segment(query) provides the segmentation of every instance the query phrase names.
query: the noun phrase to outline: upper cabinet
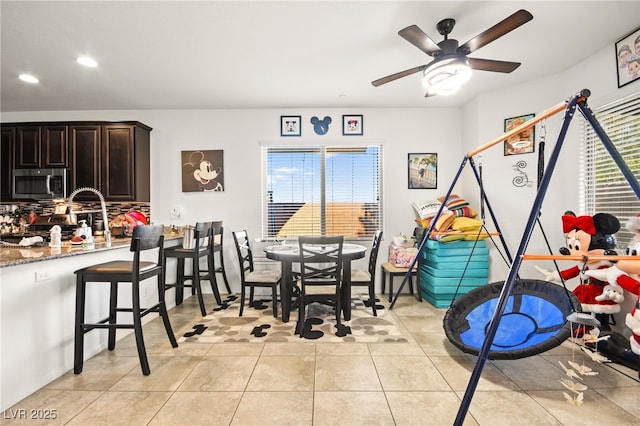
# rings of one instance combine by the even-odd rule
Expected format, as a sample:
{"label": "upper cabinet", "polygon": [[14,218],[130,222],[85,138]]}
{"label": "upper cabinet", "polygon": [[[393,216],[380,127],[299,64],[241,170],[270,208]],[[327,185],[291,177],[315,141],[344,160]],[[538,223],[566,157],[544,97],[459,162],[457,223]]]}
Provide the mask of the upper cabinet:
{"label": "upper cabinet", "polygon": [[[70,168],[74,171],[71,175],[71,188],[76,189],[84,187],[101,188],[101,139],[102,129],[99,124],[72,125],[69,126],[69,150]],[[78,194],[77,200],[90,199],[95,199],[95,195],[90,192]]]}
{"label": "upper cabinet", "polygon": [[12,180],[13,158],[13,152],[15,136],[15,128],[11,127],[1,127],[0,150],[0,200],[11,200],[12,194]]}
{"label": "upper cabinet", "polygon": [[[86,187],[97,188],[108,201],[150,201],[150,134],[151,128],[139,122],[85,122],[43,123],[3,123],[0,150],[1,173],[0,180],[0,194],[3,200],[11,200],[11,169],[16,168],[71,168],[71,190]],[[77,199],[81,200],[84,195],[80,193]]]}
{"label": "upper cabinet", "polygon": [[46,125],[44,126],[20,126],[16,127],[14,156],[16,168],[33,168],[68,167],[67,125]]}
{"label": "upper cabinet", "polygon": [[150,201],[150,186],[149,182],[150,166],[149,158],[150,154],[150,128],[138,122],[137,124],[114,124],[102,126],[102,190],[104,197],[111,200],[130,201]]}

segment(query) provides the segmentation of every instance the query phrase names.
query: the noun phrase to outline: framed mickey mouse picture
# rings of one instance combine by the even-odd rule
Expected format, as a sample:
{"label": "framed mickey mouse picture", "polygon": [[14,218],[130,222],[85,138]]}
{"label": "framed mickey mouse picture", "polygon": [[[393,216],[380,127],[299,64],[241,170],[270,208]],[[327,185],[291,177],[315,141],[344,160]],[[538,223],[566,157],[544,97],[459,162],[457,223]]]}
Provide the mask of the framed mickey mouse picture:
{"label": "framed mickey mouse picture", "polygon": [[343,127],[342,135],[347,136],[352,135],[359,136],[363,135],[363,115],[343,115],[343,124],[342,129]]}
{"label": "framed mickey mouse picture", "polygon": [[301,116],[281,116],[281,126],[280,124],[281,132],[281,136],[301,136]]}

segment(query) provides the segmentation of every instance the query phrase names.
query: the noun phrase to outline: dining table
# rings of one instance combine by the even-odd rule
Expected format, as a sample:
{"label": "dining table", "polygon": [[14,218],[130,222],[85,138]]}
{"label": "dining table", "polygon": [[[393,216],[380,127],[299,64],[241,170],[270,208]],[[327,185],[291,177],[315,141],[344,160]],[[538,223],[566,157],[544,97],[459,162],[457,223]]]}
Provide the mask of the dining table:
{"label": "dining table", "polygon": [[[299,263],[300,257],[299,246],[296,244],[275,244],[264,247],[264,251],[267,258],[279,261],[281,265],[282,278],[280,284],[280,294],[282,310],[282,322],[288,322],[290,318],[292,289],[295,285],[293,266],[294,263]],[[351,319],[351,261],[365,257],[367,248],[361,245],[349,243],[344,243],[342,251],[342,284],[341,289],[342,309],[345,322]]]}

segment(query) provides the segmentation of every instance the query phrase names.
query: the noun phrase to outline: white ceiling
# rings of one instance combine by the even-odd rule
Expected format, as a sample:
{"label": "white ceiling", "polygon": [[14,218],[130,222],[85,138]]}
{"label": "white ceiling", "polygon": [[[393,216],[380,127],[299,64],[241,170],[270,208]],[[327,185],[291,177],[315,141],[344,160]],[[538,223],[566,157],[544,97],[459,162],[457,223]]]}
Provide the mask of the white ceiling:
{"label": "white ceiling", "polygon": [[[459,107],[480,93],[559,73],[609,45],[615,62],[613,43],[635,29],[640,22],[640,1],[437,1],[194,1],[40,1],[0,1],[1,30],[1,111],[255,108]],[[436,32],[436,23],[446,17],[458,21],[450,37],[463,43],[522,8],[531,12],[535,19],[473,53],[470,57],[522,62],[522,66],[511,74],[477,71],[461,92],[451,97],[425,97],[419,73],[375,88],[370,84],[373,79],[430,62],[431,58],[397,35],[398,30],[414,23],[438,43],[443,38]],[[74,59],[83,54],[94,56],[100,64],[96,69],[81,68]],[[22,72],[34,73],[41,83],[29,86],[16,78]]]}

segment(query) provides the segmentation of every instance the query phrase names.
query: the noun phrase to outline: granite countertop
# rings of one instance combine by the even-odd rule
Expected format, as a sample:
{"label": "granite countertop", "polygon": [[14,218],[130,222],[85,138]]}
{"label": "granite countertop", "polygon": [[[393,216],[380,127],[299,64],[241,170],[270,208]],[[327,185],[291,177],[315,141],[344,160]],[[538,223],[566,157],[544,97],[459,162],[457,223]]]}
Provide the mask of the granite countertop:
{"label": "granite countertop", "polygon": [[[26,247],[0,246],[0,268],[26,264],[39,261],[59,259],[67,257],[93,253],[109,250],[118,249],[131,246],[131,238],[113,238],[109,246],[102,237],[95,237],[95,243],[92,245],[73,245],[68,241],[63,241],[62,246],[57,248],[51,247]],[[165,232],[165,244],[169,241],[177,240],[183,238],[182,234],[173,232],[168,229]]]}

